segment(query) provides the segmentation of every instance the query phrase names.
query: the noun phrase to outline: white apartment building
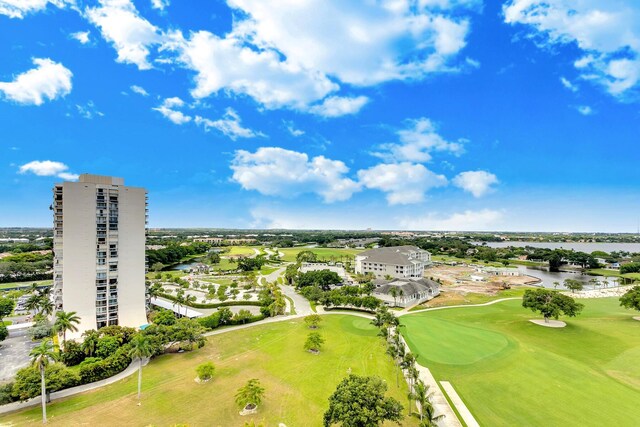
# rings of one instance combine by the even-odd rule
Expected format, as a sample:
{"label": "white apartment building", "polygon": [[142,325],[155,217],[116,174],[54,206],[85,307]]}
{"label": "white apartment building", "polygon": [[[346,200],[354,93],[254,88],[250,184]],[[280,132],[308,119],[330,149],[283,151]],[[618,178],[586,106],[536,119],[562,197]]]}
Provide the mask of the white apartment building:
{"label": "white apartment building", "polygon": [[355,272],[359,274],[373,273],[376,278],[383,278],[387,276],[394,278],[423,278],[425,267],[431,264],[431,254],[427,251],[421,249],[415,246],[406,246],[388,247],[377,248],[362,252],[355,257]]}
{"label": "white apartment building", "polygon": [[72,338],[80,336],[84,331],[110,325],[137,327],[146,324],[146,290],[145,283],[146,261],[145,250],[147,215],[147,194],[145,189],[125,186],[122,178],[84,174],[75,182],[65,182],[56,184],[53,189],[54,241],[54,274],[53,297],[56,310],[75,311],[81,320],[76,333],[66,334]]}

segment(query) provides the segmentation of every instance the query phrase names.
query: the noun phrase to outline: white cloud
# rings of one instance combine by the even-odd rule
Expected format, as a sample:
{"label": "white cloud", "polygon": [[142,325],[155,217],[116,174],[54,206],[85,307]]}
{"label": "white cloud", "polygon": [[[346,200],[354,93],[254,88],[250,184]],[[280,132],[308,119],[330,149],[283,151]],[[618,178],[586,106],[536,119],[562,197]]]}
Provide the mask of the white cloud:
{"label": "white cloud", "polygon": [[85,14],[89,21],[100,28],[103,38],[113,44],[118,54],[117,62],[135,64],[141,70],[150,69],[151,65],[148,61],[149,47],[161,41],[157,28],[148,21],[140,16],[133,3],[129,0],[100,0],[100,6],[86,9]]}
{"label": "white cloud", "polygon": [[0,0],[0,15],[5,15],[11,18],[23,19],[28,14],[42,11],[50,4],[60,8],[64,8],[68,5],[72,5],[76,2],[73,0]]}
{"label": "white cloud", "polygon": [[144,97],[149,96],[149,93],[142,87],[137,85],[134,85],[130,86],[131,91]]}
{"label": "white cloud", "polygon": [[58,177],[68,181],[74,181],[78,180],[79,176],[78,174],[64,172],[57,174]]}
{"label": "white cloud", "polygon": [[370,100],[366,96],[350,97],[331,96],[324,99],[324,100],[321,104],[312,106],[309,110],[310,113],[326,117],[337,117],[347,115],[356,114]]}
{"label": "white cloud", "polygon": [[88,103],[84,105],[76,104],[76,108],[79,114],[84,118],[88,119],[92,119],[96,116],[102,117],[105,114],[99,111],[98,111],[93,101],[89,101]]}
{"label": "white cloud", "polygon": [[90,43],[90,33],[91,32],[87,31],[82,32],[78,32],[72,33],[71,32],[70,37],[76,40],[82,44],[86,44]]}
{"label": "white cloud", "polygon": [[193,118],[176,109],[181,107],[184,105],[184,101],[177,97],[172,97],[164,100],[160,106],[153,108],[153,110],[160,112],[163,116],[175,124],[181,125],[190,122]]}
{"label": "white cloud", "polygon": [[376,189],[387,193],[386,199],[390,205],[403,204],[412,204],[424,201],[425,193],[433,188],[444,186],[448,183],[445,176],[436,174],[429,170],[424,166],[420,164],[413,164],[406,162],[395,164],[382,164],[363,170],[358,171],[358,176],[360,184],[370,189]]}
{"label": "white cloud", "polygon": [[204,127],[205,131],[208,131],[213,128],[219,131],[234,141],[239,138],[251,138],[259,136],[264,136],[264,134],[242,127],[240,118],[236,111],[231,108],[227,108],[223,118],[214,121],[200,116],[195,116],[195,123]]}
{"label": "white cloud", "polygon": [[577,92],[578,91],[578,87],[570,81],[564,77],[561,77],[560,80],[563,86],[567,89],[573,92]]}
{"label": "white cloud", "polygon": [[503,217],[503,213],[499,211],[488,209],[476,211],[467,210],[461,213],[454,213],[448,217],[444,217],[434,214],[430,214],[423,216],[413,216],[400,218],[399,223],[403,228],[411,230],[428,230],[451,231],[476,231],[493,230]]}
{"label": "white cloud", "polygon": [[49,160],[39,161],[35,160],[20,166],[19,170],[19,174],[32,173],[38,176],[56,176],[66,180],[77,180],[79,175],[68,172],[68,166],[63,163]]}
{"label": "white cloud", "polygon": [[154,9],[163,10],[170,5],[170,0],[151,0],[151,4]]}
{"label": "white cloud", "polygon": [[608,92],[615,96],[625,96],[640,83],[640,4],[635,0],[511,0],[503,6],[505,22],[512,24],[522,24],[530,26],[536,35],[550,45],[561,44],[575,44],[582,52],[582,56],[573,64],[581,73],[582,78],[593,81],[605,87]]}
{"label": "white cloud", "polygon": [[378,147],[378,151],[371,153],[375,156],[386,160],[396,162],[429,162],[432,158],[431,152],[446,152],[456,155],[464,154],[464,139],[460,139],[454,142],[447,141],[437,133],[437,128],[433,122],[426,118],[420,118],[420,119],[408,121],[408,127],[397,132],[399,139],[399,143],[390,143],[382,144]]}
{"label": "white cloud", "polygon": [[164,48],[178,52],[178,60],[187,68],[196,71],[195,81],[197,86],[190,93],[196,98],[202,98],[225,91],[249,96],[268,108],[278,108],[285,107],[301,109],[338,89],[338,85],[332,82],[325,76],[317,72],[307,70],[290,61],[282,61],[278,53],[272,50],[257,51],[247,47],[244,40],[235,38],[233,34],[221,38],[207,31],[192,33],[188,41],[180,32],[174,32]]}
{"label": "white cloud", "polygon": [[299,137],[305,134],[304,130],[297,129],[293,123],[293,122],[284,121],[286,128],[291,135],[295,137]]}
{"label": "white cloud", "polygon": [[579,113],[585,116],[593,115],[594,113],[593,109],[589,106],[583,105],[581,106],[577,106],[576,108]]}
{"label": "white cloud", "polygon": [[311,193],[318,194],[327,203],[349,199],[353,193],[359,191],[359,184],[346,176],[349,169],[342,161],[332,160],[322,156],[313,157],[311,160],[307,154],[277,147],[261,147],[254,153],[243,150],[236,151],[231,166],[233,173],[232,179],[237,182],[246,190],[255,190],[265,195],[292,197],[305,193]]}
{"label": "white cloud", "polygon": [[420,79],[431,73],[453,70],[448,64],[465,45],[469,27],[468,20],[464,17],[469,11],[472,2],[460,1],[416,4],[412,1],[346,2],[339,0],[309,0],[302,2],[294,2],[290,0],[275,0],[268,2],[261,0],[230,0],[228,5],[245,13],[246,18],[237,22],[234,31],[243,34],[260,48],[278,50],[288,59],[306,69],[315,70],[325,75],[334,76],[343,82],[355,85],[372,85],[391,80]]}
{"label": "white cloud", "polygon": [[454,185],[470,193],[477,198],[481,197],[492,190],[492,185],[497,184],[499,181],[495,174],[480,170],[478,171],[468,171],[460,173],[452,180]]}
{"label": "white cloud", "polygon": [[71,80],[73,75],[71,71],[62,65],[47,58],[36,58],[32,61],[37,67],[15,76],[13,82],[0,82],[0,90],[7,99],[26,105],[41,105],[47,100],[53,100],[60,97],[64,97],[71,92],[72,86]]}

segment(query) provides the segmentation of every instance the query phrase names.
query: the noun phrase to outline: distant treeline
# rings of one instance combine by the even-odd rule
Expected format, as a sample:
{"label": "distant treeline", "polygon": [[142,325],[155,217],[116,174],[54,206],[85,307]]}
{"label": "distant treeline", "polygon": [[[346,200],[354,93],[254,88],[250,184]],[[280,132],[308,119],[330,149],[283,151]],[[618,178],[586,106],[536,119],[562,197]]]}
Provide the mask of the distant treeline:
{"label": "distant treeline", "polygon": [[154,250],[147,250],[146,253],[149,267],[155,265],[153,264],[159,263],[166,265],[174,264],[179,262],[184,258],[191,255],[195,255],[204,254],[211,249],[212,245],[208,243],[199,242],[195,242],[188,245],[173,244],[169,244],[166,248]]}

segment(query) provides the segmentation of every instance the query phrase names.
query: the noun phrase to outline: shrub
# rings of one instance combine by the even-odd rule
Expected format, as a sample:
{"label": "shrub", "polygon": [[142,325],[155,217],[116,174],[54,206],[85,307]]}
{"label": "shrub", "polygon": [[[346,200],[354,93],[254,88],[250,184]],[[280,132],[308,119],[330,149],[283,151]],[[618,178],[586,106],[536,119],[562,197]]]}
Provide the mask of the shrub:
{"label": "shrub", "polygon": [[98,357],[88,357],[79,364],[80,367],[86,366],[104,360]]}
{"label": "shrub", "polygon": [[13,393],[14,382],[10,382],[10,383],[1,384],[0,387],[0,405],[2,405],[13,402],[13,401],[17,400]]}
{"label": "shrub", "polygon": [[115,353],[106,359],[85,364],[80,366],[79,373],[82,383],[84,384],[101,380],[114,375],[124,370],[131,363],[131,359],[128,354],[130,347],[128,344],[117,349]]}
{"label": "shrub", "polygon": [[66,340],[63,351],[61,351],[59,356],[61,362],[68,366],[74,366],[80,364],[85,359],[86,355],[81,344],[73,340]]}
{"label": "shrub", "polygon": [[39,320],[30,328],[29,333],[32,340],[38,340],[52,336],[52,326],[45,320]]}
{"label": "shrub", "polygon": [[[39,370],[35,367],[29,366],[18,371],[16,375],[13,387],[13,394],[21,400],[25,400],[40,395],[41,387],[41,378]],[[52,392],[75,386],[80,384],[81,379],[78,373],[68,368],[61,363],[54,363],[47,366],[45,370],[45,379],[47,387],[47,391]]]}
{"label": "shrub", "polygon": [[211,362],[207,362],[198,366],[196,370],[198,375],[198,379],[206,381],[212,378],[215,371],[215,367],[213,363]]}
{"label": "shrub", "polygon": [[97,345],[96,352],[96,356],[105,359],[116,352],[120,346],[120,342],[116,336],[104,336],[99,339]]}
{"label": "shrub", "polygon": [[175,324],[176,320],[176,318],[172,311],[166,310],[160,310],[156,315],[153,320],[153,324],[154,323],[161,325],[171,325]]}

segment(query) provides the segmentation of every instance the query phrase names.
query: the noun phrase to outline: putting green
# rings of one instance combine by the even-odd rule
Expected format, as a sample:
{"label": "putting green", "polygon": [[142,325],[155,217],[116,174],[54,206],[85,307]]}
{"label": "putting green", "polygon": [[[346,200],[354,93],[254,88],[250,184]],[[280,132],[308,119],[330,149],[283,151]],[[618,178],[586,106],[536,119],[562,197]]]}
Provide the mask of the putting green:
{"label": "putting green", "polygon": [[506,350],[509,345],[509,340],[504,334],[477,327],[470,326],[446,320],[434,318],[428,318],[408,317],[403,323],[412,331],[407,337],[407,342],[419,356],[421,361],[426,360],[442,364],[459,365],[467,365],[498,354]]}
{"label": "putting green", "polygon": [[437,380],[450,381],[481,426],[601,426],[634,427],[640,425],[640,323],[631,319],[633,312],[620,308],[617,298],[583,300],[586,308],[578,318],[564,318],[568,327],[557,329],[542,327],[527,321],[537,315],[521,307],[521,301],[508,301],[484,307],[456,308],[411,314],[401,318],[403,334],[412,350],[420,355],[418,360],[429,368]]}

